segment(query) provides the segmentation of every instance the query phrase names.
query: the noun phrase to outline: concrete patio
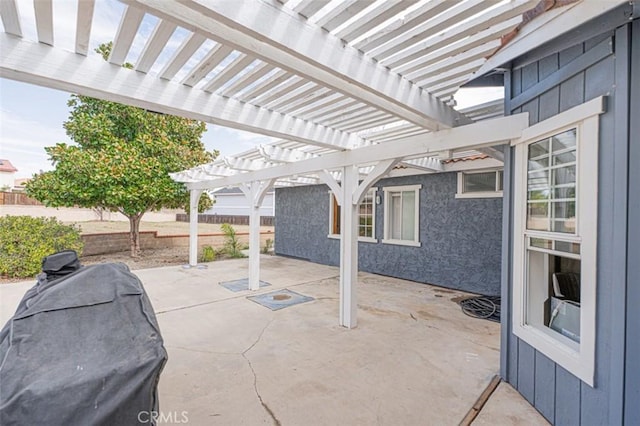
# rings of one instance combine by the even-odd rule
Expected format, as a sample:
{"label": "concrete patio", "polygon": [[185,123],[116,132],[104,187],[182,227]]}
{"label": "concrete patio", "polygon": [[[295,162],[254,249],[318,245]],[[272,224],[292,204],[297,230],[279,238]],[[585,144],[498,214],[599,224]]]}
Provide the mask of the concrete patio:
{"label": "concrete patio", "polygon": [[[459,423],[499,369],[499,324],[466,317],[455,302],[464,293],[366,273],[359,273],[358,291],[359,323],[357,329],[349,330],[338,326],[338,268],[273,256],[262,256],[261,279],[272,284],[254,293],[248,291],[232,292],[218,284],[248,276],[248,260],[242,259],[209,263],[207,269],[187,269],[172,267],[134,271],[142,280],[156,310],[169,358],[160,380],[160,405],[162,414],[197,425],[222,424],[343,425],[453,425]],[[476,424],[547,424],[545,420],[509,386],[503,383],[498,388],[476,420]],[[246,298],[250,295],[268,293],[284,287],[316,300],[273,311]],[[34,282],[0,285],[0,320],[6,323],[23,294]]]}

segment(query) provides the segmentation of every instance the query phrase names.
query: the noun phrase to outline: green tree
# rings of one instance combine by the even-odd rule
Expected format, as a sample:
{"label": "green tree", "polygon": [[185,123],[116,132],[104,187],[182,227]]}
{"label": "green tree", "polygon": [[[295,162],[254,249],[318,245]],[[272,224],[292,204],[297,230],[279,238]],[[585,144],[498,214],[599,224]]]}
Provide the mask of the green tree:
{"label": "green tree", "polygon": [[[157,113],[139,108],[73,94],[67,104],[71,110],[69,119],[63,125],[67,134],[76,145],[61,143],[45,149],[55,167],[53,171],[37,174],[26,186],[26,193],[51,207],[70,206],[105,209],[122,213],[130,220],[131,256],[136,257],[140,254],[139,231],[140,220],[146,212],[163,208],[181,208],[189,204],[189,195],[184,185],[173,181],[168,174],[211,161],[218,155],[217,151],[209,152],[205,150],[201,137],[206,128],[203,122]],[[211,199],[204,193],[200,200],[199,211],[211,207]],[[111,49],[111,43],[101,45],[96,51],[106,59]]]}

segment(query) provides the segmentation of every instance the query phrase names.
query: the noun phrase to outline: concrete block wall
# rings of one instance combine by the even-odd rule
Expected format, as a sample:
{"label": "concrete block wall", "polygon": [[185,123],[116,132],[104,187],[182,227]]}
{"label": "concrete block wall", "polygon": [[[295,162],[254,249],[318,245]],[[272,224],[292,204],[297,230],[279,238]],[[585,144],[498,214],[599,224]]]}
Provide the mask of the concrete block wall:
{"label": "concrete block wall", "polygon": [[[114,253],[126,251],[130,250],[129,232],[122,232],[120,233],[92,234],[81,235],[85,246],[81,255],[85,256]],[[159,235],[154,231],[144,231],[140,233],[140,242],[141,250],[158,249],[181,247],[188,248],[189,244],[189,235]],[[211,246],[215,248],[221,248],[224,244],[225,238],[224,234],[216,233],[218,234],[202,234],[198,236],[198,247]],[[267,239],[274,240],[274,233],[270,232],[261,232],[261,246],[265,245]],[[249,233],[238,233],[239,240],[243,243],[248,243],[249,237]]]}

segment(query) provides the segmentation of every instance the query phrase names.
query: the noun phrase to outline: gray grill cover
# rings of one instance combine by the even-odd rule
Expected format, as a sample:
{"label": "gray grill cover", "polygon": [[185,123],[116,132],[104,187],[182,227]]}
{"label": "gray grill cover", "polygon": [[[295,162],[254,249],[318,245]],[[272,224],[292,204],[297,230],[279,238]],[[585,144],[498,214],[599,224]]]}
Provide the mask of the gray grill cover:
{"label": "gray grill cover", "polygon": [[161,335],[152,307],[140,281],[124,264],[100,264],[82,268],[64,277],[49,281],[41,274],[38,284],[26,293],[14,316],[0,332],[0,425],[129,425],[147,421],[150,415],[138,413],[158,410],[157,386],[160,373],[167,359]]}

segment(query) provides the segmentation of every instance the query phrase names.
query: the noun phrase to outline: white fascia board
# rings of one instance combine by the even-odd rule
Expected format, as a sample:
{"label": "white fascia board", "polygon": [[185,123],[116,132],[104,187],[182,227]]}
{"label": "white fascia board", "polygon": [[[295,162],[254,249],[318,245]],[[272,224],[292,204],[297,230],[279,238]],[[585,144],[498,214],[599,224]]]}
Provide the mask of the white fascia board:
{"label": "white fascia board", "polygon": [[364,142],[357,136],[289,116],[250,105],[228,98],[206,92],[115,65],[110,64],[98,57],[87,57],[57,48],[24,40],[2,33],[0,37],[0,77],[34,84],[78,94],[139,107],[158,112],[186,117],[224,126],[333,149],[348,149],[359,146]]}
{"label": "white fascia board", "polygon": [[629,0],[615,0],[597,1],[585,0],[546,12],[525,25],[511,41],[485,62],[483,66],[475,73],[476,78],[499,67],[538,46],[552,40],[594,18],[622,4],[628,4]]}
{"label": "white fascia board", "polygon": [[284,164],[256,171],[244,173],[224,178],[190,183],[186,186],[190,189],[209,189],[217,187],[232,186],[251,181],[280,178],[287,176],[308,174],[326,169],[333,169],[355,165],[372,164],[383,160],[415,156],[421,154],[425,156],[445,150],[468,149],[503,144],[520,137],[523,131],[528,125],[528,114],[524,113],[480,122],[455,128],[400,139],[391,144],[378,144],[357,149],[332,153],[308,160]]}
{"label": "white fascia board", "polygon": [[163,19],[172,20],[185,28],[225,44],[305,78],[354,98],[392,114],[432,130],[438,130],[471,122],[466,117],[400,76],[374,61],[321,28],[311,24],[293,12],[262,1],[236,2],[201,0],[184,0],[180,3],[163,0],[123,0]]}

